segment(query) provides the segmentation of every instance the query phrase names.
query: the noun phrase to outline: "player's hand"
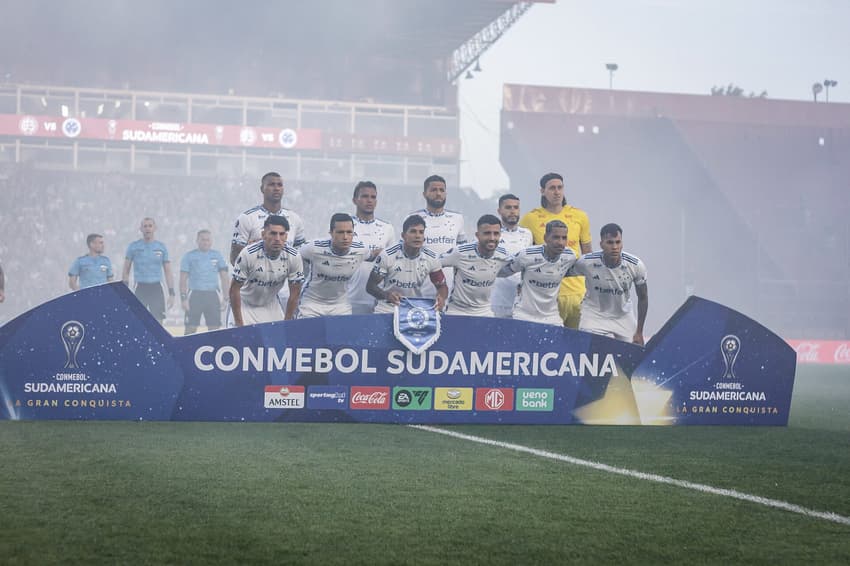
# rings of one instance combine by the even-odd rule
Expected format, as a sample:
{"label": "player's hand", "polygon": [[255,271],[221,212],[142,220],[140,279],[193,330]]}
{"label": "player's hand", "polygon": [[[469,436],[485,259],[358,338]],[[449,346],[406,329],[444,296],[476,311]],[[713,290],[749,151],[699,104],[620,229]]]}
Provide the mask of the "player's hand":
{"label": "player's hand", "polygon": [[440,296],[438,295],[435,300],[435,308],[438,312],[443,310],[445,305],[444,303],[444,299]]}
{"label": "player's hand", "polygon": [[395,291],[388,291],[386,295],[386,300],[390,303],[397,306],[400,304],[401,294]]}
{"label": "player's hand", "polygon": [[633,339],[633,343],[636,344],[640,345],[644,345],[644,338],[642,333],[637,331],[634,335]]}

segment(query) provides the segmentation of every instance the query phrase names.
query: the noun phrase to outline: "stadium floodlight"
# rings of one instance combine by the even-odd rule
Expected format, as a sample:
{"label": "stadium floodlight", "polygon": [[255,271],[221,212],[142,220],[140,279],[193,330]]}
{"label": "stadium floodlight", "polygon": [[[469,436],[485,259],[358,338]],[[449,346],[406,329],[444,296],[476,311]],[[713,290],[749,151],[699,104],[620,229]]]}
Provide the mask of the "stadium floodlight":
{"label": "stadium floodlight", "polygon": [[609,73],[609,90],[613,88],[613,78],[614,72],[618,70],[619,66],[615,63],[607,63],[605,66]]}
{"label": "stadium floodlight", "polygon": [[823,85],[825,89],[825,101],[829,103],[829,89],[832,87],[836,87],[838,83],[834,80],[826,79],[823,81]]}
{"label": "stadium floodlight", "polygon": [[820,82],[815,82],[812,86],[812,91],[814,99],[814,102],[818,102],[817,101],[819,93],[823,91],[823,86]]}

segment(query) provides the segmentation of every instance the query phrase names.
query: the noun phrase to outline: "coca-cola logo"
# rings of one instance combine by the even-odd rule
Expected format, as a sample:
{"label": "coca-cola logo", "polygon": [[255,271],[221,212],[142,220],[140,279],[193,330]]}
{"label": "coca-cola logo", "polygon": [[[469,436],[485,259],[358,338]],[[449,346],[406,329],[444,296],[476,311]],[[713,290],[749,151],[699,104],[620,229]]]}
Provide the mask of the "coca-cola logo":
{"label": "coca-cola logo", "polygon": [[390,404],[389,391],[389,387],[352,387],[350,405],[351,409],[358,409],[379,410],[388,409]]}
{"label": "coca-cola logo", "polygon": [[850,363],[850,346],[847,342],[843,342],[839,344],[834,353],[834,361],[837,363]]}
{"label": "coca-cola logo", "polygon": [[819,358],[820,344],[812,342],[800,342],[795,348],[797,355],[798,362],[804,362],[815,363],[819,362]]}

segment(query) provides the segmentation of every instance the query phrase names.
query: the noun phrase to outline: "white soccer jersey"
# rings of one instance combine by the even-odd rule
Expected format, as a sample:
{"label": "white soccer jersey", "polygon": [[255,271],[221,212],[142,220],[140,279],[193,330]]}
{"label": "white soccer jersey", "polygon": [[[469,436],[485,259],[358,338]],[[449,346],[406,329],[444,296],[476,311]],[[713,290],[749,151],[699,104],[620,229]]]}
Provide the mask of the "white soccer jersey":
{"label": "white soccer jersey", "polygon": [[293,211],[283,208],[276,213],[269,212],[261,204],[240,214],[235,223],[232,244],[244,246],[262,239],[262,231],[265,220],[271,215],[278,215],[287,218],[290,225],[287,242],[289,246],[297,248],[305,243],[304,226],[301,217]]}
{"label": "white soccer jersey", "polygon": [[636,256],[623,252],[618,266],[612,268],[605,266],[601,251],[586,254],[580,258],[570,270],[570,274],[584,275],[587,289],[581,308],[581,316],[580,329],[598,333],[610,333],[629,340],[633,337],[637,326],[632,291],[634,285],[642,285],[646,283],[646,268],[643,262]]}
{"label": "white soccer jersey", "polygon": [[[373,271],[384,278],[381,284],[381,289],[386,291],[393,290],[405,297],[422,297],[422,287],[426,281],[430,282],[430,274],[441,270],[440,260],[435,252],[423,247],[418,255],[414,257],[409,257],[405,255],[402,243],[398,243],[383,250],[375,261]],[[375,313],[394,313],[394,305],[386,301],[378,301],[375,308]]]}
{"label": "white soccer jersey", "polygon": [[[509,277],[503,278],[497,278],[491,293],[491,302],[493,313],[498,317],[511,317],[514,305],[517,298],[517,290],[521,283],[521,275],[517,273]],[[512,256],[524,249],[533,245],[533,236],[530,230],[517,225],[513,230],[507,229],[503,224],[501,235],[500,247],[504,248],[508,254]]]}
{"label": "white soccer jersey", "polygon": [[557,300],[561,280],[575,263],[577,259],[573,251],[568,247],[553,261],[544,256],[544,245],[539,245],[526,248],[515,255],[503,272],[521,273],[521,293],[513,314],[515,319],[525,320],[563,326],[563,321],[559,314]]}
{"label": "white soccer jersey", "polygon": [[353,242],[349,250],[341,255],[334,253],[330,239],[310,241],[301,248],[300,254],[305,264],[305,269],[309,272],[306,283],[302,291],[299,307],[299,317],[324,316],[350,314],[351,308],[346,290],[349,281],[359,269],[368,253],[363,243],[358,241]]}
{"label": "white soccer jersey", "polygon": [[[390,223],[376,218],[371,221],[364,221],[352,215],[352,220],[354,224],[354,239],[363,243],[366,247],[368,259],[373,251],[388,248],[396,242],[394,228]],[[353,304],[368,305],[371,310],[375,303],[375,298],[366,292],[366,284],[374,264],[370,261],[364,261],[349,282],[348,289],[349,302]]]}
{"label": "white soccer jersey", "polygon": [[[440,255],[459,245],[467,242],[463,214],[445,209],[441,214],[434,214],[425,209],[421,209],[410,213],[407,217],[415,214],[420,216],[426,221],[424,246]],[[423,285],[422,292],[424,297],[436,298],[436,289],[428,279]],[[452,269],[445,269],[446,280],[451,292],[452,278]]]}
{"label": "white soccer jersey", "polygon": [[443,267],[454,267],[454,283],[445,313],[453,315],[457,314],[475,316],[493,316],[490,301],[491,290],[500,270],[511,258],[503,248],[497,247],[490,257],[484,257],[479,252],[477,243],[467,243],[459,246],[441,256],[440,260]]}
{"label": "white soccer jersey", "polygon": [[239,254],[233,267],[232,278],[237,281],[243,283],[240,294],[243,305],[251,307],[262,307],[273,303],[278,304],[277,293],[286,283],[301,283],[304,279],[304,273],[302,261],[295,249],[289,246],[285,246],[277,258],[271,258],[266,255],[263,242],[259,241],[244,248]]}

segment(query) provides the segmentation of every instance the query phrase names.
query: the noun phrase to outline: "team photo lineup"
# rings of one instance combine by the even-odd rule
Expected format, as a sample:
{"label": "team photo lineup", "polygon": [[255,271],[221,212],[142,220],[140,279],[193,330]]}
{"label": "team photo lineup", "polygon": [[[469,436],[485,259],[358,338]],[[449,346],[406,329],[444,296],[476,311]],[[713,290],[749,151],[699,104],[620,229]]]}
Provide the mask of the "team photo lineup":
{"label": "team photo lineup", "polygon": [[850,126],[850,1],[792,2],[761,0],[529,0],[316,0],[107,2],[31,0],[5,3],[0,15],[0,189],[0,563],[13,565],[186,564],[449,565],[850,564]]}
{"label": "team photo lineup", "polygon": [[[210,230],[200,229],[197,235],[198,247],[181,257],[179,275],[180,308],[185,312],[185,334],[196,333],[202,318],[208,329],[310,317],[392,312],[404,297],[434,298],[436,308],[448,315],[514,318],[577,329],[641,344],[648,305],[646,269],[639,257],[623,251],[623,229],[615,223],[604,224],[599,234],[599,252],[593,252],[589,218],[584,211],[567,204],[563,176],[550,172],[540,179],[540,205],[523,215],[519,198],[512,194],[500,195],[496,212],[478,217],[473,238],[467,237],[463,214],[447,208],[446,180],[435,174],[422,183],[425,206],[404,218],[398,239],[393,225],[376,216],[378,189],[374,182],[360,181],[353,190],[354,213],[337,212],[330,214],[328,238],[306,241],[303,221],[296,211],[283,206],[285,187],[281,175],[271,171],[260,179],[262,203],[240,214],[235,222],[228,261],[212,247]],[[156,224],[154,218],[144,218],[139,226],[142,238],[128,245],[121,281],[133,285],[134,293],[161,323],[177,296],[167,245],[155,239]],[[103,237],[95,232],[86,238],[90,253],[75,260],[68,273],[71,290],[107,282],[113,279],[111,263],[103,254]]]}

